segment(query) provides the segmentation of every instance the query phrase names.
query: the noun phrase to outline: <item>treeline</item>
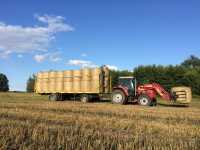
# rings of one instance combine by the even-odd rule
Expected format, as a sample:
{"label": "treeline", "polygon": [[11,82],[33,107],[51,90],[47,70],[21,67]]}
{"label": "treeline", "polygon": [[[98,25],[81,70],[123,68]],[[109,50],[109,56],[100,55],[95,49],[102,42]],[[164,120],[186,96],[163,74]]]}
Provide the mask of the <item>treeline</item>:
{"label": "treeline", "polygon": [[112,82],[117,85],[117,79],[119,76],[132,75],[136,77],[139,84],[151,83],[154,82],[158,83],[162,85],[167,89],[170,90],[171,87],[176,86],[189,86],[191,87],[194,94],[200,95],[200,61],[199,57],[191,56],[179,65],[173,66],[172,65],[168,66],[155,65],[141,66],[137,67],[132,71],[134,72],[128,71],[112,71],[112,77],[113,75]]}

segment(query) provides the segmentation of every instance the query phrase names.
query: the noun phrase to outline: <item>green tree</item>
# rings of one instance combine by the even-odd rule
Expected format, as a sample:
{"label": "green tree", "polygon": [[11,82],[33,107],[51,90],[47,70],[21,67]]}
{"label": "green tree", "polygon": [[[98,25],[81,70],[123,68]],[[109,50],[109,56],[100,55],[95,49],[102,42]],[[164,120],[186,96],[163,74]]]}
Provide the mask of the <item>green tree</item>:
{"label": "green tree", "polygon": [[192,54],[189,58],[184,61],[181,65],[188,68],[200,68],[200,58],[197,57],[193,55]]}
{"label": "green tree", "polygon": [[200,95],[200,72],[198,70],[194,69],[191,69],[187,71],[184,75],[183,80],[182,78],[182,83],[187,86],[190,86],[192,89],[193,93]]}
{"label": "green tree", "polygon": [[36,77],[37,76],[33,75],[32,76],[31,75],[27,81],[26,90],[28,92],[34,92],[34,89]]}
{"label": "green tree", "polygon": [[5,75],[1,73],[0,74],[0,91],[5,92],[9,90],[9,83],[8,85],[9,81],[6,76],[7,75]]}

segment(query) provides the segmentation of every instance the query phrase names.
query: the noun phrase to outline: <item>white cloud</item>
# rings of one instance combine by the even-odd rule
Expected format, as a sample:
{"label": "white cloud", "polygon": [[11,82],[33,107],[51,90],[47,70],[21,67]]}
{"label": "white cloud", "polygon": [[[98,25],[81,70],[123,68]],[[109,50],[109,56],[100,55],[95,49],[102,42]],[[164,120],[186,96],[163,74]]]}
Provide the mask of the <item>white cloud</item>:
{"label": "white cloud", "polygon": [[47,57],[49,55],[45,54],[36,54],[34,57],[35,61],[39,63],[43,62]]}
{"label": "white cloud", "polygon": [[105,65],[111,70],[118,70],[118,67],[113,65]]}
{"label": "white cloud", "polygon": [[55,39],[55,34],[59,32],[67,32],[75,30],[69,25],[65,23],[64,22],[64,17],[58,16],[53,16],[45,15],[43,16],[35,15],[36,19],[41,22],[46,24],[46,26],[22,27],[24,26],[18,25],[10,25],[0,22],[0,56],[6,58],[9,54],[14,53],[28,53],[38,51],[48,51],[49,46],[53,39]]}
{"label": "white cloud", "polygon": [[86,53],[82,53],[81,56],[83,57],[87,57],[87,54]]}
{"label": "white cloud", "polygon": [[[89,68],[100,67],[91,61],[85,60],[76,59],[72,59],[68,61],[67,64],[68,65],[74,66],[78,66],[82,68],[89,67]],[[111,65],[104,65],[106,66],[111,70],[119,70],[117,66]]]}
{"label": "white cloud", "polygon": [[90,61],[84,60],[74,59],[72,59],[68,61],[67,65],[78,66],[83,68],[86,67],[92,68],[97,67],[99,67]]}
{"label": "white cloud", "polygon": [[57,62],[63,59],[60,57],[60,53],[58,52],[54,52],[52,53],[38,54],[35,55],[34,58],[36,62],[40,63],[46,60],[49,60],[51,62]]}
{"label": "white cloud", "polygon": [[35,15],[36,18],[40,21],[44,23],[47,23],[48,24],[48,28],[49,32],[53,32],[53,33],[65,31],[73,31],[74,29],[74,28],[67,24],[64,24],[64,22],[65,18],[61,16],[51,16],[47,15],[41,16]]}

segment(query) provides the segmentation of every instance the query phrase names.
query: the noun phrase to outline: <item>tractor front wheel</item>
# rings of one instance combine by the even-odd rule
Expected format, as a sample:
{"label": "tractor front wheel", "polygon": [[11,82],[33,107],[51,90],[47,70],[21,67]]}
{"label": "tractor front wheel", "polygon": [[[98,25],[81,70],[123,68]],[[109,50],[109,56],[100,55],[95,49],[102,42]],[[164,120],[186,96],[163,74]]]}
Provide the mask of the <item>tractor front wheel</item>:
{"label": "tractor front wheel", "polygon": [[123,92],[120,90],[114,90],[112,93],[112,103],[119,104],[126,104],[127,100],[126,96],[125,96],[124,92]]}
{"label": "tractor front wheel", "polygon": [[151,104],[151,99],[146,95],[140,95],[138,98],[138,103],[143,106],[150,106]]}

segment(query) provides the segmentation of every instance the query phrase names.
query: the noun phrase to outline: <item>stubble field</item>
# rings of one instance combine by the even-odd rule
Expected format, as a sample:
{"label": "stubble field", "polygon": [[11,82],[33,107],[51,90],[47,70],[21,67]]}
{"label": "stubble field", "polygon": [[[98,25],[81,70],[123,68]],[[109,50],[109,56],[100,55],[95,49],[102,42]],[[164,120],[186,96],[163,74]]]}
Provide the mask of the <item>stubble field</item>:
{"label": "stubble field", "polygon": [[84,104],[80,102],[71,101],[55,102],[49,102],[46,96],[41,96],[32,94],[18,93],[0,93],[0,149],[28,149],[32,150],[37,149],[115,149],[178,149],[200,149],[200,100],[194,99],[190,107],[175,107],[164,104],[153,107],[144,107],[136,105],[114,105],[108,102],[100,102]]}

